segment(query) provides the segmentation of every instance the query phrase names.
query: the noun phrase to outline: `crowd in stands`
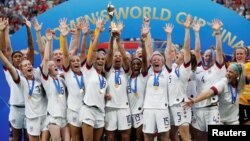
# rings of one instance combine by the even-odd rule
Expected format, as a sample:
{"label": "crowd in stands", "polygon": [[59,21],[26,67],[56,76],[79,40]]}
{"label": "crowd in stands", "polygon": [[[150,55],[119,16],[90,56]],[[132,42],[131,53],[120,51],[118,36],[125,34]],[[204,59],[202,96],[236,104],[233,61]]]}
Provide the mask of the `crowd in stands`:
{"label": "crowd in stands", "polygon": [[[48,9],[52,8],[57,5],[68,0],[0,0],[0,17],[8,17],[10,21],[10,34],[14,33],[23,25],[22,21],[23,17],[25,17],[30,20],[31,18],[36,16],[44,12]],[[241,16],[247,19],[248,20],[250,20],[250,0],[211,0],[213,1],[223,5],[226,7],[235,11]]]}
{"label": "crowd in stands", "polygon": [[57,5],[68,0],[0,0],[0,17],[8,17],[9,19],[9,23],[10,33],[12,34],[16,32],[23,24],[22,22],[24,17],[28,19],[29,20],[31,20],[31,18],[36,16]]}
{"label": "crowd in stands", "polygon": [[211,0],[213,1],[223,5],[228,8],[235,11],[241,16],[247,19],[248,20],[250,20],[250,0]]}

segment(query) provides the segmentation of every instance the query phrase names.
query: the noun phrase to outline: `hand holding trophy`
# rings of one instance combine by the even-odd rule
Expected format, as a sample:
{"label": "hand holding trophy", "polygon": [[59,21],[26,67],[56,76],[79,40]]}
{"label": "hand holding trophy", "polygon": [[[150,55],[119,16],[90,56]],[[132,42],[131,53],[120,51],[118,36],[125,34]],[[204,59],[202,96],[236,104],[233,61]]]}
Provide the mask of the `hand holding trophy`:
{"label": "hand holding trophy", "polygon": [[112,3],[110,1],[109,4],[107,6],[107,10],[109,17],[111,21],[110,27],[111,29],[111,34],[117,33],[118,31],[117,26],[113,20],[114,13],[115,9],[114,5],[110,4]]}

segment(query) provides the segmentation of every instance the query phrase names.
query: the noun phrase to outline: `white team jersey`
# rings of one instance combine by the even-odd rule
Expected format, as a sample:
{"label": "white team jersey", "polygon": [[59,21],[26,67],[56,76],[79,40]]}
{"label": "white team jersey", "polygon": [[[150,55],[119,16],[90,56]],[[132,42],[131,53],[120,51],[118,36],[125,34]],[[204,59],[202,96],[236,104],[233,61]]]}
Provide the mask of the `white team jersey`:
{"label": "white team jersey", "polygon": [[[46,115],[47,107],[47,98],[45,93],[42,87],[41,81],[39,77],[41,76],[34,75],[34,80],[28,80],[24,77],[19,75],[20,79],[20,82],[17,82],[18,85],[22,92],[23,92],[25,101],[25,116],[28,118],[34,118]],[[29,91],[31,91],[31,94],[29,94]],[[36,72],[35,74],[37,74]],[[32,89],[33,87],[33,91]]]}
{"label": "white team jersey", "polygon": [[179,68],[175,62],[172,66],[172,70],[170,74],[169,75],[168,83],[169,97],[169,106],[174,106],[172,105],[178,104],[182,102],[187,99],[187,92],[186,94],[188,81],[189,80],[191,71],[191,67],[190,63],[186,65],[189,65],[185,67],[183,63]]}
{"label": "white team jersey", "polygon": [[84,65],[83,69],[84,73],[84,77],[86,82],[87,82],[85,86],[86,86],[86,89],[85,94],[83,100],[85,105],[86,104],[88,106],[95,106],[99,108],[102,112],[105,112],[105,99],[106,91],[108,84],[106,78],[102,76],[103,75],[97,73],[96,69],[92,66],[89,67],[91,68],[87,68],[87,65]]}
{"label": "white team jersey", "polygon": [[[143,108],[160,109],[168,109],[168,84],[169,74],[168,69],[165,68],[165,66],[163,66],[161,73],[156,73],[154,72],[149,70],[148,77],[147,81],[146,86],[145,98]],[[155,77],[159,77],[159,86],[154,86],[154,79]]]}
{"label": "white team jersey", "polygon": [[[4,69],[4,73],[6,78],[6,80],[10,88],[10,93],[9,104],[11,105],[24,106],[25,104],[23,92],[20,90],[18,86],[14,81],[11,75],[8,70]],[[18,69],[17,71],[20,76],[20,72]]]}
{"label": "white team jersey", "polygon": [[[125,72],[123,68],[118,69],[120,70],[115,70],[112,66],[111,68],[107,73],[106,71],[106,76],[108,83],[109,87],[108,90],[108,94],[112,95],[111,96],[111,100],[108,100],[106,103],[106,107],[119,108],[129,108],[128,98],[127,93],[127,87],[128,77],[128,73]],[[117,85],[115,82],[115,75],[117,78]]]}
{"label": "white team jersey", "polygon": [[[229,122],[238,121],[239,117],[239,96],[237,91],[236,93],[236,88],[231,87],[231,89],[229,85],[228,86],[228,82],[227,78],[222,78],[221,80],[212,86],[212,90],[214,88],[218,91],[219,101],[219,110],[222,123],[223,122]],[[233,101],[233,97],[235,96],[235,101]]]}
{"label": "white team jersey", "polygon": [[65,89],[66,89],[63,82],[64,80],[58,76],[57,77],[56,79],[53,78],[49,76],[45,77],[47,76],[42,75],[42,83],[46,92],[46,94],[48,98],[48,105],[47,110],[50,115],[54,117],[60,117],[65,118],[66,116],[66,106],[67,108],[66,101],[66,94]]}
{"label": "white team jersey", "polygon": [[[197,88],[197,94],[199,95],[202,91],[206,91],[207,90],[214,84],[226,75],[226,69],[224,64],[221,68],[215,63],[212,67],[206,70],[201,66],[197,68],[196,72]],[[213,103],[218,101],[218,96],[215,96],[209,99],[204,100],[195,104],[195,107],[205,107]]]}
{"label": "white team jersey", "polygon": [[191,72],[189,82],[188,80],[187,91],[187,96],[191,98],[193,98],[197,96],[197,87],[196,76],[194,72]]}
{"label": "white team jersey", "polygon": [[147,78],[147,76],[144,76],[140,73],[137,77],[133,78],[129,77],[128,82],[128,89],[127,87],[129,101],[131,112],[131,114],[137,114],[142,113],[142,109],[145,95],[145,90]]}
{"label": "white team jersey", "polygon": [[80,109],[82,105],[82,100],[84,96],[84,90],[82,93],[76,79],[78,79],[80,82],[82,77],[83,78],[83,82],[86,86],[83,73],[82,75],[75,75],[73,71],[70,68],[68,71],[64,72],[65,81],[68,91],[68,97],[67,102],[68,108],[76,112],[78,112]]}

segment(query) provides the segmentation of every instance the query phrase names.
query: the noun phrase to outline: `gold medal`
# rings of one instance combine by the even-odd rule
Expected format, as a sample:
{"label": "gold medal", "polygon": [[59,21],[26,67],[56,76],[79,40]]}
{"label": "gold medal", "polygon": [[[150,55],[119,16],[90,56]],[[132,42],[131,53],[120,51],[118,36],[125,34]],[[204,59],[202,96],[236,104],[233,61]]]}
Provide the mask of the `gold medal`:
{"label": "gold medal", "polygon": [[158,90],[158,86],[154,86],[154,90]]}
{"label": "gold medal", "polygon": [[115,88],[118,88],[120,86],[117,84],[115,84]]}
{"label": "gold medal", "polygon": [[58,94],[61,99],[63,96],[63,94]]}
{"label": "gold medal", "polygon": [[31,100],[32,98],[32,96],[28,96],[28,99]]}

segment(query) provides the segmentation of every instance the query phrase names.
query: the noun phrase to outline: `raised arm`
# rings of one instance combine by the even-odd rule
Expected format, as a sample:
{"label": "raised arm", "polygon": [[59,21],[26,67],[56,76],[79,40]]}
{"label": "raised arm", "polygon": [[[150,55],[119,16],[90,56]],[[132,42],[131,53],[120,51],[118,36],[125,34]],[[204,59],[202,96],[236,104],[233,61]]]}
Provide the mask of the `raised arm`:
{"label": "raised arm", "polygon": [[122,29],[123,31],[124,26],[122,22],[118,22],[117,25],[118,32],[114,33],[115,35],[113,36],[115,36],[118,47],[118,49],[120,52],[122,57],[123,65],[124,70],[129,70],[129,65],[130,63],[128,58],[127,57],[125,48],[124,47],[123,48],[120,40]]}
{"label": "raised arm", "polygon": [[76,55],[77,53],[80,41],[80,34],[81,30],[80,25],[82,23],[78,22],[79,23],[75,24],[75,28],[74,28],[70,30],[72,37],[71,35],[71,40],[69,48],[71,50],[69,51],[71,55]]}
{"label": "raised arm", "polygon": [[220,30],[223,24],[219,19],[214,19],[212,22],[212,27],[215,33],[216,39],[216,60],[220,65],[224,63],[223,54],[222,48],[222,44]]}
{"label": "raised arm", "polygon": [[[151,57],[153,53],[152,43],[150,29],[149,27],[149,34],[148,32],[147,37],[145,41],[145,45],[146,49],[145,47],[147,54],[147,60],[149,64],[150,61],[150,57]],[[150,22],[150,19],[149,18],[145,16],[143,20],[143,21],[144,26],[151,27],[149,26]]]}
{"label": "raised arm", "polygon": [[47,76],[48,76],[49,65],[50,57],[50,51],[52,47],[53,31],[52,31],[49,29],[47,29],[46,32],[46,37],[47,41],[45,47],[44,57],[42,63],[43,68],[42,70],[44,75]]}
{"label": "raised arm", "polygon": [[38,47],[41,55],[41,59],[43,59],[44,55],[44,45],[41,34],[42,23],[39,24],[37,19],[35,17],[33,20],[33,26],[36,32],[36,35]]}
{"label": "raised arm", "polygon": [[86,58],[86,45],[87,37],[89,29],[89,25],[88,21],[87,21],[84,19],[80,19],[80,27],[83,34],[82,39],[81,47],[80,58],[81,64]]}
{"label": "raised arm", "polygon": [[200,62],[202,58],[201,54],[201,50],[200,37],[199,33],[201,24],[199,24],[201,23],[197,21],[193,21],[193,26],[192,27],[194,31],[195,35],[195,54],[197,62]]}
{"label": "raised arm", "polygon": [[183,24],[183,25],[185,29],[184,45],[183,50],[184,48],[184,63],[188,63],[189,62],[191,58],[190,49],[190,27],[192,22],[192,18],[191,15],[187,15],[186,20]]}
{"label": "raised arm", "polygon": [[10,41],[9,32],[9,25],[8,18],[1,18],[0,21],[1,19],[0,26],[1,34],[0,36],[2,37],[0,37],[2,41],[1,40],[3,54],[4,54],[9,61],[11,61],[12,49]]}
{"label": "raised arm", "polygon": [[95,36],[93,41],[92,48],[88,48],[93,50],[89,51],[90,54],[88,58],[87,59],[87,63],[88,65],[92,65],[95,57],[98,44],[100,35],[100,33],[104,31],[104,23],[105,23],[104,19],[100,18],[98,18],[98,20],[96,22],[96,29]]}
{"label": "raised arm", "polygon": [[174,27],[173,25],[169,23],[170,24],[166,24],[165,28],[164,26],[164,31],[166,32],[167,36],[167,46],[165,50],[165,54],[166,62],[165,62],[168,68],[172,68],[171,54],[172,46],[172,32]]}
{"label": "raised arm", "polygon": [[18,80],[18,76],[19,77],[17,72],[15,68],[6,57],[0,49],[0,59],[1,59],[4,66],[5,67],[8,69],[14,81],[15,79],[15,81]]}
{"label": "raised arm", "polygon": [[60,33],[60,47],[62,50],[64,57],[64,62],[63,64],[64,68],[68,68],[69,66],[70,61],[70,57],[68,47],[67,40],[67,36],[69,32],[69,30],[67,24],[66,25],[67,19],[65,18],[61,19],[60,19],[59,23],[60,23],[59,27]]}
{"label": "raised arm", "polygon": [[34,46],[33,37],[31,31],[31,22],[29,21],[25,18],[24,17],[24,22],[27,30],[28,44],[27,58],[32,64],[33,66],[34,64]]}
{"label": "raised arm", "polygon": [[106,57],[105,68],[110,68],[112,66],[112,62],[114,53],[114,38],[113,34],[110,34],[110,38],[108,48],[108,52]]}
{"label": "raised arm", "polygon": [[142,68],[141,70],[142,74],[146,74],[148,70],[148,60],[147,53],[145,45],[145,43],[147,39],[149,32],[150,29],[148,25],[143,25],[141,31],[141,36],[142,52]]}
{"label": "raised arm", "polygon": [[214,91],[211,89],[204,91],[196,97],[192,99],[191,97],[188,101],[185,101],[185,106],[190,107],[192,107],[192,105],[199,102],[209,98],[213,96],[214,96]]}

